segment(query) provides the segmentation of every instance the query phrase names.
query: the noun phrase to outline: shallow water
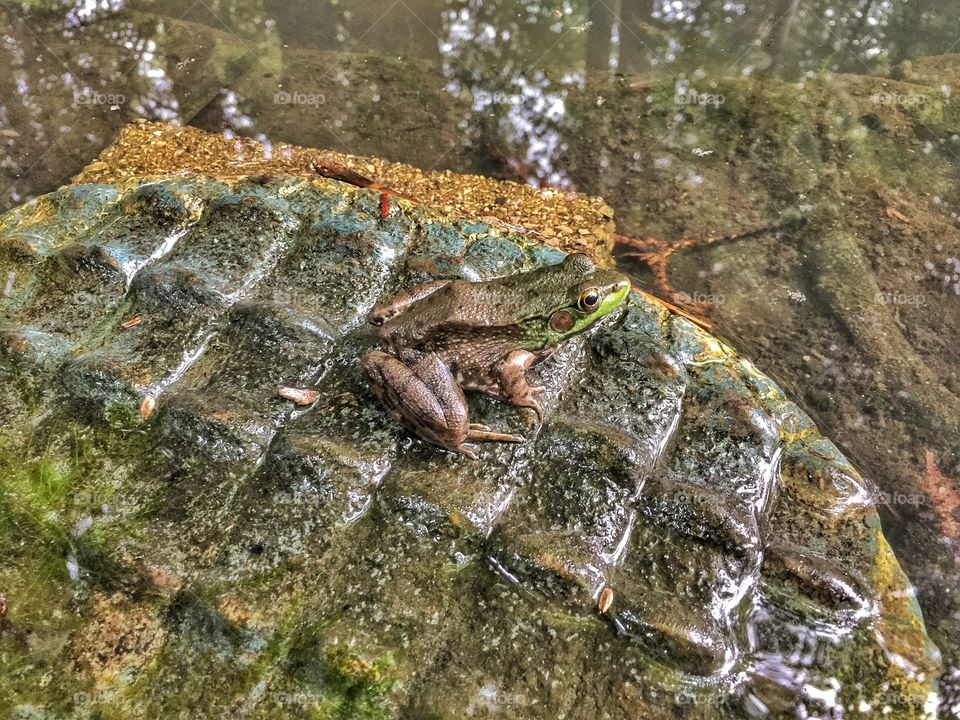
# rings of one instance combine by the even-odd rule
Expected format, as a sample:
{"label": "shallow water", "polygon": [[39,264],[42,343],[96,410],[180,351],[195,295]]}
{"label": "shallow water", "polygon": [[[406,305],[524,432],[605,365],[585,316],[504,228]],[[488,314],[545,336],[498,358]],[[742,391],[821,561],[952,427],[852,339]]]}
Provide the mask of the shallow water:
{"label": "shallow water", "polygon": [[123,125],[137,118],[167,120],[227,134],[313,146],[603,196],[615,210],[621,255],[642,249],[647,259],[622,258],[640,283],[709,319],[809,412],[875,486],[885,531],[915,587],[931,636],[945,655],[940,713],[960,714],[960,551],[960,361],[956,340],[960,332],[960,140],[960,39],[955,2],[695,2],[446,2],[415,0],[344,2],[93,1],[67,5],[40,0],[34,3],[0,3],[0,208],[5,210],[59,186],[97,156]]}

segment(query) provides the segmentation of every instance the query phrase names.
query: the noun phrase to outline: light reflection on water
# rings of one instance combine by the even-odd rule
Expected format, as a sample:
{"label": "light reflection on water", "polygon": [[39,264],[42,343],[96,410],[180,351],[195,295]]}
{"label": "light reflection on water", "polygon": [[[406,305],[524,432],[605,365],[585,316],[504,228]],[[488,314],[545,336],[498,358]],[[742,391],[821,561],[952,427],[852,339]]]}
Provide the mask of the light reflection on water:
{"label": "light reflection on water", "polygon": [[[220,125],[258,138],[268,137],[276,107],[253,104],[236,87],[260,72],[259,86],[284,86],[282,74],[264,67],[264,40],[278,52],[292,47],[401,56],[407,54],[438,62],[449,94],[465,101],[469,110],[456,128],[470,164],[461,169],[509,172],[525,182],[578,189],[583,183],[564,160],[571,142],[589,146],[591,131],[568,118],[568,94],[612,72],[675,75],[679,82],[708,84],[712,77],[752,74],[774,68],[789,79],[824,71],[880,72],[918,46],[932,53],[952,45],[934,8],[924,15],[924,37],[907,25],[908,8],[893,2],[870,3],[863,12],[856,3],[799,4],[790,0],[771,10],[728,2],[722,5],[674,0],[645,3],[547,3],[517,0],[494,7],[474,0],[440,3],[426,0],[392,5],[386,12],[376,3],[319,4],[296,2],[239,2],[201,3],[106,0],[82,0],[48,13],[27,14],[11,4],[2,43],[20,101],[3,91],[0,123],[22,135],[6,141],[13,157],[23,153],[23,163],[6,159],[6,207],[56,186],[108,141],[118,127],[136,117],[184,123],[194,121],[204,99],[195,97],[202,80],[221,80]],[[215,50],[201,58],[190,57],[190,48],[174,47],[167,23],[197,22],[212,33],[229,33],[212,41]],[[48,162],[31,170],[30,159],[59,141],[86,146],[70,163]],[[244,50],[261,56],[260,66],[245,76],[230,65],[240,62]],[[331,127],[364,127],[365,117],[336,118]],[[315,135],[306,126],[299,135],[281,138],[308,145]],[[345,137],[341,149],[361,153],[370,151]],[[156,18],[155,22],[125,22],[131,13]],[[86,111],[81,133],[74,127],[78,111]],[[404,159],[399,136],[396,159]],[[322,120],[336,113],[328,108]]]}

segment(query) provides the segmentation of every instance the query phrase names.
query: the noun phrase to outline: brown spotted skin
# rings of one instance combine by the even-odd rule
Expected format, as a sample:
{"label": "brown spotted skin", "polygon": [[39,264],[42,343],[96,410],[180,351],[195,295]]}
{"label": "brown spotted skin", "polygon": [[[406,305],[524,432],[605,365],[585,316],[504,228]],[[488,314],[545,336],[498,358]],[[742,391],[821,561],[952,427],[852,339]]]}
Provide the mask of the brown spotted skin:
{"label": "brown spotted skin", "polygon": [[440,280],[419,285],[373,308],[367,317],[369,323],[380,326],[379,336],[384,350],[367,353],[361,361],[374,395],[393,416],[427,442],[475,458],[473,450],[465,443],[489,441],[522,442],[523,438],[471,425],[463,390],[483,392],[513,405],[532,409],[542,423],[544,413],[538,398],[543,388],[528,385],[525,371],[548,357],[562,341],[586,329],[620,305],[629,290],[629,281],[621,273],[597,268],[585,255],[569,255],[562,263],[520,274],[479,282]]}

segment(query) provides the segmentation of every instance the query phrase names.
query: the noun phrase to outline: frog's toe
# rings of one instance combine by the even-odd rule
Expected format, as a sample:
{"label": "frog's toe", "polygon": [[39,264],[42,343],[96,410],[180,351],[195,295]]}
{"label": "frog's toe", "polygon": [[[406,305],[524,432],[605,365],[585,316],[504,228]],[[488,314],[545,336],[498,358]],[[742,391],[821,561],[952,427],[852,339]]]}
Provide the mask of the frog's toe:
{"label": "frog's toe", "polygon": [[519,406],[533,410],[537,418],[538,422],[542,425],[544,420],[544,412],[540,403],[530,395],[526,398],[524,398],[522,402],[518,403]]}
{"label": "frog's toe", "polygon": [[490,426],[480,423],[469,423],[469,430],[489,431],[491,430]]}
{"label": "frog's toe", "polygon": [[499,442],[522,443],[527,441],[523,436],[497,432],[488,430],[471,429],[467,435],[467,440],[475,442]]}
{"label": "frog's toe", "polygon": [[469,445],[462,444],[455,448],[456,452],[457,452],[467,457],[472,460],[478,460],[478,457],[474,451]]}

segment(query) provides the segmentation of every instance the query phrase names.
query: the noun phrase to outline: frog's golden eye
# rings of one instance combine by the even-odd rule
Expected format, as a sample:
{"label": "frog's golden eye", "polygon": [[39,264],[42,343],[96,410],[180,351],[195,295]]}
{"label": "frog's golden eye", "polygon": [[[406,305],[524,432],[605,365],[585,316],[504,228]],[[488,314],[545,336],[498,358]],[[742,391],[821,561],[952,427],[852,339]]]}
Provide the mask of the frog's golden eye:
{"label": "frog's golden eye", "polygon": [[577,301],[577,307],[582,311],[587,311],[587,312],[595,310],[600,305],[600,294],[598,288],[589,288],[581,293]]}

